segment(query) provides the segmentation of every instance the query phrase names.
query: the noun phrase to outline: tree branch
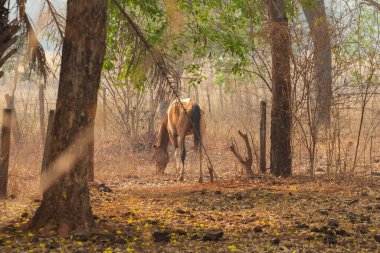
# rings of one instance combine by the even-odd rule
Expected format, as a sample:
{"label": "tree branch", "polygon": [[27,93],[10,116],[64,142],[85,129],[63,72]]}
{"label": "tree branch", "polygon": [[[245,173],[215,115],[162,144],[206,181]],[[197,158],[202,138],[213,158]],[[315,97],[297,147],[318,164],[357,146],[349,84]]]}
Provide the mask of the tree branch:
{"label": "tree branch", "polygon": [[363,3],[376,8],[379,12],[380,10],[380,3],[374,0],[363,0]]}
{"label": "tree branch", "polygon": [[249,141],[248,135],[247,133],[243,134],[240,130],[238,132],[239,136],[243,139],[246,147],[247,157],[245,158],[241,155],[238,149],[235,141],[233,140],[231,145],[230,146],[230,150],[238,160],[244,167],[247,173],[250,177],[253,176],[252,166],[253,162],[252,148],[251,147]]}

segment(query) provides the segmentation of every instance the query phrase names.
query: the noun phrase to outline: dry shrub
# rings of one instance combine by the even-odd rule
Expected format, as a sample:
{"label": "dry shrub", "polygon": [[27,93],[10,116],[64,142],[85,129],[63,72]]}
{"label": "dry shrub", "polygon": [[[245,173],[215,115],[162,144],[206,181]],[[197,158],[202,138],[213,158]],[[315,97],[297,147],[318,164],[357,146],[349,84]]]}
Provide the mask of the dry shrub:
{"label": "dry shrub", "polygon": [[13,143],[10,152],[9,174],[8,189],[8,196],[12,195],[18,197],[29,197],[39,195],[39,184],[41,165],[41,160],[42,150],[39,144],[26,142],[21,145],[17,148]]}

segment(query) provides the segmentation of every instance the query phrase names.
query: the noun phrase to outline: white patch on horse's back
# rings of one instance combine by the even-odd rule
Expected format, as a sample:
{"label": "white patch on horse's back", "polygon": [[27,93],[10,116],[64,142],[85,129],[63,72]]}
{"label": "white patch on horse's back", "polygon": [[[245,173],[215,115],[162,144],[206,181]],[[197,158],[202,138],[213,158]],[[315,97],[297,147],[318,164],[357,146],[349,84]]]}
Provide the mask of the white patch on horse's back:
{"label": "white patch on horse's back", "polygon": [[181,99],[181,102],[185,103],[189,103],[191,99],[189,98],[183,98],[185,99]]}

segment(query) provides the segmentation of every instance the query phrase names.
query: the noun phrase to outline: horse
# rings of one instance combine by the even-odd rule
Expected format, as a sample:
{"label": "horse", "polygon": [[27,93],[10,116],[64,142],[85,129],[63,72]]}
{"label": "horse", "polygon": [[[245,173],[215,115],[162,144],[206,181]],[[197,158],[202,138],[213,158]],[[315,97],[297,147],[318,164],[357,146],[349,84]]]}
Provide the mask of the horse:
{"label": "horse", "polygon": [[185,138],[187,136],[193,134],[194,138],[194,148],[199,154],[199,183],[203,182],[202,165],[202,156],[201,151],[202,145],[202,141],[205,131],[205,119],[204,112],[195,100],[188,98],[174,101],[170,104],[166,114],[164,115],[159,132],[158,133],[157,140],[153,147],[155,148],[153,157],[156,164],[156,172],[162,175],[169,161],[168,147],[169,143],[175,148],[176,170],[176,176],[178,175],[177,181],[184,181],[184,167],[186,155]]}

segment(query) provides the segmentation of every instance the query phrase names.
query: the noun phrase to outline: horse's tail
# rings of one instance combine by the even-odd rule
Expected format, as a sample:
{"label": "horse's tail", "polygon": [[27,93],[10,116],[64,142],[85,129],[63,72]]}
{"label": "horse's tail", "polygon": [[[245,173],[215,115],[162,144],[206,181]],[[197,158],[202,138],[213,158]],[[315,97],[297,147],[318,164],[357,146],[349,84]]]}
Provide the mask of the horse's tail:
{"label": "horse's tail", "polygon": [[199,105],[198,104],[194,104],[192,108],[193,111],[192,116],[192,121],[194,129],[194,144],[195,148],[199,149],[202,140],[201,123],[201,110]]}

